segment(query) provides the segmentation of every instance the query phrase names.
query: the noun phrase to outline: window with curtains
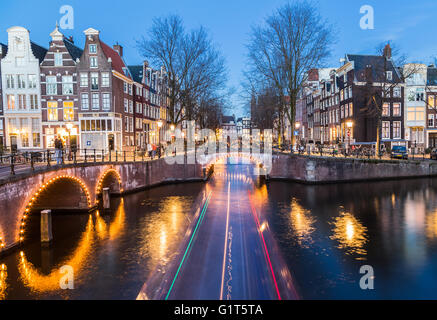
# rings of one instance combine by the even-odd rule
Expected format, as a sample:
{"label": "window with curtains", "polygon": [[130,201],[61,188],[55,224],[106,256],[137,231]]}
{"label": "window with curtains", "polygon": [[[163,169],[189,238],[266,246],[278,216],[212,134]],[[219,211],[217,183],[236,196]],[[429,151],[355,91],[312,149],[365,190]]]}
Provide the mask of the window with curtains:
{"label": "window with curtains", "polygon": [[72,101],[64,101],[63,104],[63,117],[64,121],[69,121],[67,122],[74,121],[74,102]]}
{"label": "window with curtains", "polygon": [[57,101],[48,101],[47,104],[47,115],[48,121],[58,121],[58,105]]}

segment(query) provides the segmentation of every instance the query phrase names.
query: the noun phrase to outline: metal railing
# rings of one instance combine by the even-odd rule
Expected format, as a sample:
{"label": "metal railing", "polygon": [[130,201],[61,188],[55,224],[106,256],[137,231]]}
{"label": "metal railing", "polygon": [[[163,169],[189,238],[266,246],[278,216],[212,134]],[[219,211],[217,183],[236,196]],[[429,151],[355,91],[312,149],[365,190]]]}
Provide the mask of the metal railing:
{"label": "metal railing", "polygon": [[144,151],[110,151],[106,149],[84,149],[70,150],[66,149],[58,150],[52,149],[37,151],[30,151],[14,152],[7,154],[3,153],[0,157],[0,176],[6,174],[15,175],[19,172],[23,172],[29,170],[34,171],[37,169],[49,168],[53,166],[61,166],[78,164],[83,163],[97,163],[130,162],[141,162],[148,161],[160,158],[165,154],[159,148],[155,151],[150,152]]}
{"label": "metal railing", "polygon": [[[290,151],[289,147],[284,150],[274,150],[283,153],[289,153],[299,155],[329,157],[346,158],[384,160],[400,160],[402,159],[392,157],[392,153],[390,151],[386,151],[381,153],[377,156],[374,149],[366,148],[357,148],[353,149],[349,148],[341,148],[329,146],[318,147],[316,146],[306,147],[306,148]],[[429,155],[424,152],[420,153],[412,153],[408,154],[408,160],[423,160],[430,159]]]}

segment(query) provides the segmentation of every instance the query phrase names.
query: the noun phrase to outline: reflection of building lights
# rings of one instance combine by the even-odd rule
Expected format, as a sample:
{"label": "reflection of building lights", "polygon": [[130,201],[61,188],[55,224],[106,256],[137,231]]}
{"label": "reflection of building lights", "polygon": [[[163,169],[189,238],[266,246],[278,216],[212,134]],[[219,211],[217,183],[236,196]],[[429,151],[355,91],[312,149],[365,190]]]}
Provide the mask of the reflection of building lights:
{"label": "reflection of building lights", "polygon": [[362,225],[352,214],[348,213],[341,213],[341,215],[334,220],[333,225],[333,234],[330,238],[338,241],[338,248],[346,250],[346,254],[356,254],[362,256],[356,259],[361,260],[367,253],[364,247],[368,240],[367,237],[367,228]]}
{"label": "reflection of building lights", "polygon": [[315,230],[313,226],[316,220],[310,215],[310,211],[305,209],[300,205],[296,199],[292,199],[291,206],[291,222],[293,230],[293,235],[295,235],[299,244],[303,247],[307,246],[313,242],[311,235]]}
{"label": "reflection of building lights", "polygon": [[0,300],[4,300],[6,298],[7,284],[6,280],[7,276],[7,269],[5,264],[1,264],[0,267]]}
{"label": "reflection of building lights", "polygon": [[426,234],[429,239],[437,239],[437,211],[435,211],[433,212],[428,214],[426,218]]}

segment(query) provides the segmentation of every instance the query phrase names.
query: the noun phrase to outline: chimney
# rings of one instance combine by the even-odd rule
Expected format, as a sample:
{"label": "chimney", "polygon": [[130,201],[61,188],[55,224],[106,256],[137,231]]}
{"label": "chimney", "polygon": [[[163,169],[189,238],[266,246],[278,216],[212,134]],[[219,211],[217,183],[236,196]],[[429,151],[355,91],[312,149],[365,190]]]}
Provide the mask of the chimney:
{"label": "chimney", "polygon": [[389,43],[384,47],[383,55],[388,59],[391,59],[392,57],[392,50]]}
{"label": "chimney", "polygon": [[122,56],[123,58],[123,47],[117,43],[117,44],[114,45],[113,48],[116,52],[117,51],[121,58]]}
{"label": "chimney", "polygon": [[74,41],[73,36],[69,36],[68,39],[73,45],[74,43]]}

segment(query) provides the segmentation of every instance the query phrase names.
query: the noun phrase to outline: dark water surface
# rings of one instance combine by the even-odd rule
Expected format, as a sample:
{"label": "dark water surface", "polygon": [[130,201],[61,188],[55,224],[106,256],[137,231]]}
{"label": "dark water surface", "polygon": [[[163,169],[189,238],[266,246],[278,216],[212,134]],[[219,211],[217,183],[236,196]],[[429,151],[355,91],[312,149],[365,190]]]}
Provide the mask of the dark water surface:
{"label": "dark water surface", "polygon": [[[414,298],[437,299],[437,178],[399,181],[313,186],[271,181],[257,188],[252,195],[275,238],[292,275],[300,296],[304,299],[407,299]],[[135,299],[145,281],[157,266],[170,263],[192,219],[198,196],[204,188],[203,184],[192,183],[160,187],[114,200],[114,212],[109,215],[60,215],[53,218],[54,245],[49,249],[42,249],[36,237],[19,251],[2,258],[0,262],[6,269],[0,277],[0,299]],[[75,273],[74,290],[59,290],[60,268],[65,265],[73,266]],[[370,265],[374,271],[374,290],[361,290],[359,268],[364,265]],[[37,226],[30,233],[38,234]]]}

